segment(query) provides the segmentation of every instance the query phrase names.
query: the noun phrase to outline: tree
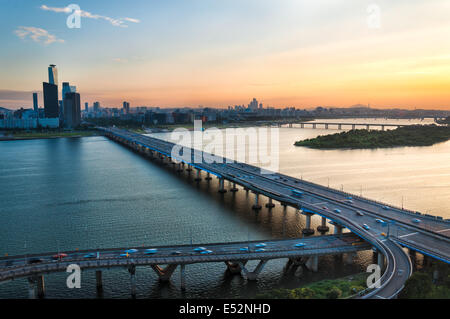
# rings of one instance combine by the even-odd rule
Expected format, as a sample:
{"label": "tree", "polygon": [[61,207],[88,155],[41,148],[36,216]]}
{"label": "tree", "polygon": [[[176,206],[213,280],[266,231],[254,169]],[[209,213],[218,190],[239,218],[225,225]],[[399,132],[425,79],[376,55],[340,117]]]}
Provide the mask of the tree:
{"label": "tree", "polygon": [[328,299],[337,299],[342,295],[342,291],[338,288],[334,286],[330,290],[326,295]]}
{"label": "tree", "polygon": [[416,272],[406,281],[405,286],[399,297],[402,298],[410,298],[415,299],[426,298],[433,290],[432,278],[430,274],[422,272]]}

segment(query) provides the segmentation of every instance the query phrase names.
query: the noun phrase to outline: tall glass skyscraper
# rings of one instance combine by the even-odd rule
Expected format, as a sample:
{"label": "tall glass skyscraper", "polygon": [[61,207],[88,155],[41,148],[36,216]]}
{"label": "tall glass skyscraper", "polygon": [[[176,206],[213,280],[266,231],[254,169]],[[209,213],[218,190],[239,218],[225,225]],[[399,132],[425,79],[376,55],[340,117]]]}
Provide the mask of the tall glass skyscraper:
{"label": "tall glass skyscraper", "polygon": [[38,113],[38,93],[33,93],[33,106],[34,112]]}
{"label": "tall glass skyscraper", "polygon": [[48,67],[49,81],[50,84],[58,85],[58,74],[57,70],[56,65],[52,64]]}

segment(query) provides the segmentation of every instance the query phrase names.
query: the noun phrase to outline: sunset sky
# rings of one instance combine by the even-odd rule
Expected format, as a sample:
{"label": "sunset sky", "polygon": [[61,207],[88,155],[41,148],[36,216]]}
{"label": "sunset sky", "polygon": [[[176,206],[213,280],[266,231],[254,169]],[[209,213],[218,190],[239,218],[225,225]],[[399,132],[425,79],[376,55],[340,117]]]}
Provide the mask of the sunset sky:
{"label": "sunset sky", "polygon": [[[388,107],[450,109],[450,0],[383,0],[377,1],[355,0],[224,0],[117,1],[53,0],[42,1],[20,0],[0,0],[0,106],[13,108],[32,107],[32,92],[37,91],[42,105],[42,82],[47,80],[47,66],[56,63],[59,74],[59,85],[63,80],[77,86],[83,103],[98,101],[105,107],[120,107],[123,100],[129,101],[132,106],[157,106],[166,107],[199,106],[224,107],[237,104],[247,104],[254,96],[266,105],[277,107],[291,106],[308,108],[320,105],[342,107],[360,103],[380,108]],[[73,2],[82,9],[81,28],[69,29],[66,24],[68,14],[64,8]]]}

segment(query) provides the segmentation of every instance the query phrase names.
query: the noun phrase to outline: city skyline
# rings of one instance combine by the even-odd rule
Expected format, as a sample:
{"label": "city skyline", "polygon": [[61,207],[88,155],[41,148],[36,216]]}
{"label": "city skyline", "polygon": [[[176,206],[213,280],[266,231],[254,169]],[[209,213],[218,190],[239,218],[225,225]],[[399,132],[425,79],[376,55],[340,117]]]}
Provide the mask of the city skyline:
{"label": "city skyline", "polygon": [[39,84],[48,79],[43,65],[56,64],[59,70],[59,87],[65,82],[75,83],[82,97],[81,103],[99,101],[101,105],[120,107],[125,100],[134,106],[189,107],[203,106],[224,108],[230,105],[240,105],[255,96],[266,106],[308,108],[320,106],[348,107],[357,104],[369,104],[375,108],[414,108],[450,110],[450,43],[444,39],[450,34],[450,5],[444,1],[399,1],[394,4],[387,1],[377,1],[380,25],[370,26],[370,19],[376,12],[369,1],[349,1],[341,4],[325,0],[313,4],[302,1],[233,1],[210,3],[193,1],[188,4],[178,1],[176,6],[152,1],[138,1],[131,7],[119,1],[77,2],[82,11],[81,29],[69,29],[66,24],[68,2],[54,1],[36,1],[32,3],[20,0],[16,4],[3,2],[0,40],[6,49],[0,53],[0,106],[11,108],[33,107],[32,92],[38,92],[39,106],[43,107],[43,95]]}

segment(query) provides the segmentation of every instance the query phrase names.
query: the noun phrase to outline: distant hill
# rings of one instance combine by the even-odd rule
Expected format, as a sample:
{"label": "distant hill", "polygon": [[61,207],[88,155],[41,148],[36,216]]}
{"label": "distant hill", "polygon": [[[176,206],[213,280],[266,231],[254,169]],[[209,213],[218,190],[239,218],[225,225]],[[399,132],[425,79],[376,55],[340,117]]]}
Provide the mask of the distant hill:
{"label": "distant hill", "polygon": [[9,112],[7,111],[11,112],[12,110],[2,107],[0,107],[0,111]]}

